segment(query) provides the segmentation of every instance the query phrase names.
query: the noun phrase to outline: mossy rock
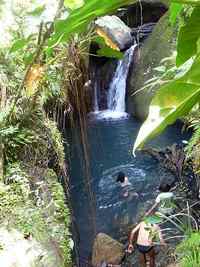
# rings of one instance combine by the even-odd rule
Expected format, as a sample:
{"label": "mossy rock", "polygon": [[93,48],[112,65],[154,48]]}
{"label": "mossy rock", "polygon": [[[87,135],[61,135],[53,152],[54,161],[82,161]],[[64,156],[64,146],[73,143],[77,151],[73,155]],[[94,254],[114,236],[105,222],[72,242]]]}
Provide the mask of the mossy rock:
{"label": "mossy rock", "polygon": [[[17,265],[11,265],[10,261],[6,258],[10,249],[14,250],[19,250],[19,254],[26,255],[27,251],[31,250],[27,255],[27,261],[26,266],[50,267],[57,266],[57,267],[70,266],[71,262],[70,234],[69,232],[70,214],[65,202],[65,196],[62,186],[58,181],[57,175],[53,170],[47,169],[37,170],[40,176],[31,176],[20,170],[18,166],[13,165],[5,179],[7,184],[0,182],[0,193],[1,199],[0,212],[0,220],[1,224],[0,235],[0,262],[5,261],[4,267],[22,267],[20,259],[17,254],[10,259]],[[6,235],[11,239],[12,247],[8,247]]]}
{"label": "mossy rock", "polygon": [[[154,68],[159,66],[162,59],[171,56],[175,48],[176,33],[176,29],[170,25],[169,20],[168,13],[166,13],[159,21],[155,27],[151,35],[144,43],[137,53],[133,70],[130,76],[128,91],[129,96],[128,99],[128,107],[129,111],[141,121],[145,120],[148,114],[149,106],[153,96],[158,88],[153,88],[153,90],[146,89],[142,89],[147,81],[152,78],[156,75]],[[135,95],[131,95],[135,93]]]}
{"label": "mossy rock", "polygon": [[104,262],[112,264],[120,264],[121,261],[124,255],[124,249],[123,245],[106,234],[102,233],[100,233],[96,236],[93,247],[92,260],[92,265],[96,267],[101,266],[102,263]]}

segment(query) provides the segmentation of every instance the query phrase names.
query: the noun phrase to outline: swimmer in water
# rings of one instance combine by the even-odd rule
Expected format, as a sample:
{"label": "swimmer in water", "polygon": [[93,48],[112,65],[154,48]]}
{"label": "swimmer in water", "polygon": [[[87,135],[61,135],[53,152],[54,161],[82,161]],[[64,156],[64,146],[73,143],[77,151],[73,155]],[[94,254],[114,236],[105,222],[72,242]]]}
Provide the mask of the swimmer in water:
{"label": "swimmer in water", "polygon": [[[119,172],[117,177],[116,182],[120,182],[120,185],[122,189],[123,195],[123,197],[128,197],[130,195],[132,196],[130,197],[138,197],[138,193],[136,192],[132,192],[130,191],[133,191],[133,187],[128,178],[125,174],[126,173],[120,172]],[[131,192],[131,193],[131,194],[129,193]]]}

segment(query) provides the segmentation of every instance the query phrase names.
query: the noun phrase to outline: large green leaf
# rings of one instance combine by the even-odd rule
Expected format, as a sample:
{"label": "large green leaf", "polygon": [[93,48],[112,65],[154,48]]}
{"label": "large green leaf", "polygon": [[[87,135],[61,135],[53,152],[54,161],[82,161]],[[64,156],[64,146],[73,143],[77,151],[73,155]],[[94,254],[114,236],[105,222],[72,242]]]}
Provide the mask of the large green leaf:
{"label": "large green leaf", "polygon": [[154,215],[146,217],[145,216],[144,220],[146,223],[153,224],[158,224],[162,222],[163,222],[163,218],[158,215]]}
{"label": "large green leaf", "polygon": [[194,6],[199,6],[200,4],[200,0],[171,0],[171,2],[177,3],[186,4]]}
{"label": "large green leaf", "polygon": [[77,33],[83,32],[91,21],[98,17],[114,11],[118,9],[119,7],[132,3],[136,2],[138,0],[109,0],[111,1],[105,0],[85,0],[85,4],[80,8],[73,10],[65,20],[60,20],[55,23],[55,32],[54,34],[49,41],[49,46],[56,46],[58,43],[67,41],[70,37],[72,34]]}
{"label": "large green leaf", "polygon": [[13,43],[11,48],[10,49],[10,53],[13,53],[25,47],[29,41],[29,39],[19,39],[17,40]]}
{"label": "large green leaf", "polygon": [[176,21],[177,16],[178,16],[181,11],[183,7],[183,5],[179,3],[171,3],[170,7],[170,11],[169,9],[170,13],[169,20],[172,25],[174,25]]}
{"label": "large green leaf", "polygon": [[197,44],[198,40],[200,37],[200,7],[196,7],[192,13],[191,17],[190,17],[185,26],[181,27],[178,38],[178,42],[177,51],[178,52],[176,61],[177,65],[178,66],[182,64],[188,60],[188,59],[196,54],[197,50]]}
{"label": "large green leaf", "polygon": [[123,59],[121,58],[123,58],[123,53],[115,50],[109,47],[104,47],[102,48],[98,50],[97,49],[97,54],[100,56],[111,58]]}
{"label": "large green leaf", "polygon": [[179,79],[173,81],[168,84],[161,87],[153,99],[150,106],[149,110],[149,114],[146,121],[143,124],[139,131],[139,133],[135,142],[133,152],[134,154],[136,149],[142,147],[144,143],[161,133],[166,127],[176,121],[176,119],[181,117],[188,113],[191,109],[200,99],[200,57],[198,57],[193,64],[191,68],[184,76]]}
{"label": "large green leaf", "polygon": [[115,50],[110,47],[107,46],[103,37],[98,36],[93,39],[94,42],[98,43],[98,44],[100,48],[100,49],[97,50],[97,54],[100,56],[102,56],[112,58],[122,59],[123,57],[123,53],[119,51]]}
{"label": "large green leaf", "polygon": [[64,0],[64,5],[68,8],[73,10],[74,9],[80,8],[80,7],[84,5],[84,0]]}

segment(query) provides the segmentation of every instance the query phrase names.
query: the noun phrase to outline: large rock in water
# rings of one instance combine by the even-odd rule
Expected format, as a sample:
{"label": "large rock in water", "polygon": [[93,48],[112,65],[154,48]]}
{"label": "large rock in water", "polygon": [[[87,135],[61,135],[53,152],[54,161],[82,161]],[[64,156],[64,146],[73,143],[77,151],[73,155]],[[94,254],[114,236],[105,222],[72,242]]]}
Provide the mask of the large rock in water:
{"label": "large rock in water", "polygon": [[121,261],[124,255],[124,248],[122,244],[117,241],[113,239],[109,236],[103,233],[99,233],[96,237],[94,242],[92,256],[92,265],[95,267],[100,267],[103,261],[104,262],[114,264],[120,264]]}
{"label": "large rock in water", "polygon": [[143,88],[148,80],[158,76],[158,72],[154,69],[160,65],[161,60],[167,57],[170,57],[175,49],[175,29],[170,25],[169,21],[168,14],[165,14],[158,22],[149,38],[145,41],[141,48],[142,49],[138,49],[138,53],[135,62],[133,70],[130,75],[129,83],[128,88],[128,110],[141,121],[145,120],[148,114],[149,106],[153,96],[158,88],[158,86],[155,86],[151,89],[147,88]]}
{"label": "large rock in water", "polygon": [[107,44],[113,46],[113,48],[120,50],[122,50],[126,49],[130,47],[133,41],[133,39],[131,35],[131,30],[121,19],[116,16],[112,15],[114,16],[105,16],[98,19],[95,22],[98,34],[105,37]]}

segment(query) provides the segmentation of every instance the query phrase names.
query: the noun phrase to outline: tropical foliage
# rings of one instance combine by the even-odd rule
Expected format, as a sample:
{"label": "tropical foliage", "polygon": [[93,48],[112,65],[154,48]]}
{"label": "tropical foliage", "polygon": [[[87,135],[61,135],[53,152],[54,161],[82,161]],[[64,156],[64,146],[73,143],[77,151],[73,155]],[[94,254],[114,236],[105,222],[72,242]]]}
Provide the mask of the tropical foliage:
{"label": "tropical foliage", "polygon": [[[200,9],[199,7],[200,1],[172,1],[173,5],[171,9],[171,20],[174,21],[179,12],[184,7],[181,5],[185,4],[184,6],[186,17],[182,26],[182,23],[178,34],[176,63],[178,72],[179,71],[183,74],[173,77],[175,78],[161,86],[152,101],[149,110],[149,114],[142,126],[135,142],[133,151],[143,146],[145,142],[158,135],[170,124],[176,121],[177,118],[180,118],[188,114],[195,105],[199,102],[200,92],[200,79],[199,81],[200,73],[200,52],[199,50],[200,34],[199,24],[200,20]],[[187,9],[192,6],[192,11]],[[181,71],[183,67],[186,71]]]}
{"label": "tropical foliage", "polygon": [[177,246],[176,250],[178,261],[179,262],[181,267],[197,267],[199,266],[200,258],[200,234],[199,232],[195,232],[193,233],[182,241],[180,245]]}
{"label": "tropical foliage", "polygon": [[[69,100],[70,94],[65,90],[66,83],[71,89],[71,94],[78,93],[79,88],[83,89],[85,81],[82,77],[86,64],[81,58],[82,46],[89,42],[93,32],[93,20],[98,17],[114,11],[120,7],[137,1],[135,0],[117,0],[113,1],[101,0],[59,0],[58,8],[54,18],[51,22],[43,22],[43,16],[46,9],[45,4],[32,7],[28,10],[22,8],[17,10],[14,15],[17,19],[17,28],[11,31],[12,43],[9,47],[0,48],[0,165],[0,194],[1,198],[0,211],[0,221],[2,225],[16,228],[25,236],[31,234],[36,239],[45,243],[52,240],[57,242],[59,250],[64,256],[64,265],[70,261],[69,232],[69,213],[65,203],[63,190],[57,179],[55,172],[60,175],[65,160],[62,137],[54,122],[47,119],[46,106],[54,99],[60,103]],[[174,24],[177,18],[187,5],[192,5],[192,12],[187,13],[186,19],[179,32],[176,62],[176,66],[162,67],[157,68],[159,74],[160,89],[154,98],[150,107],[149,117],[142,127],[136,141],[134,149],[143,145],[146,141],[160,133],[167,125],[172,123],[178,118],[188,113],[199,100],[200,90],[200,32],[199,28],[200,16],[200,1],[190,0],[180,1],[174,0],[171,9],[170,22]],[[98,38],[101,48],[98,52],[100,56],[105,55],[121,58],[121,54],[113,51],[107,47],[102,39]],[[25,20],[30,17],[37,19],[37,25],[34,31],[27,30]],[[183,262],[189,259],[196,260],[200,256],[194,251],[187,255],[184,259],[180,253],[179,258]],[[145,86],[152,87],[156,81],[152,80]],[[196,236],[191,236],[192,244],[196,243]],[[48,168],[52,160],[53,170]],[[189,247],[195,248],[189,241]],[[0,8],[4,5],[0,2]],[[82,35],[87,40],[83,40]]]}
{"label": "tropical foliage", "polygon": [[[184,0],[171,0],[170,14],[169,19],[171,24],[176,25],[178,18],[179,26],[177,44],[176,64],[170,68],[166,68],[166,64],[162,62],[158,69],[159,76],[147,82],[144,86],[153,89],[157,84],[161,86],[153,98],[149,110],[149,114],[146,120],[141,127],[133,148],[133,153],[135,153],[136,149],[140,148],[147,142],[158,135],[169,125],[175,122],[178,118],[182,118],[193,130],[193,135],[186,148],[187,157],[192,159],[195,171],[199,174],[200,164],[200,132],[199,123],[200,119],[199,115],[200,85],[200,52],[199,48],[200,40],[200,30],[199,26],[200,20],[200,0]],[[184,239],[177,247],[175,251],[177,258],[178,265],[182,267],[195,267],[199,266],[200,259],[199,240],[199,232],[191,228],[189,232],[184,230]],[[167,79],[169,71],[170,73],[169,79]]]}
{"label": "tropical foliage", "polygon": [[[0,193],[2,201],[0,208],[1,213],[0,220],[2,226],[17,229],[24,237],[31,236],[45,246],[53,246],[56,251],[56,255],[62,258],[63,265],[67,265],[71,260],[69,244],[70,240],[69,227],[69,212],[66,206],[63,189],[56,179],[63,169],[65,159],[62,136],[57,128],[56,123],[47,119],[47,115],[56,120],[52,115],[54,107],[51,103],[52,99],[62,104],[66,101],[69,96],[65,89],[68,83],[73,90],[79,85],[78,79],[82,80],[80,88],[83,88],[84,79],[80,78],[80,70],[83,70],[82,58],[79,56],[82,51],[82,45],[89,41],[90,34],[93,30],[92,21],[98,17],[114,11],[121,6],[135,2],[134,0],[99,1],[95,0],[61,0],[56,3],[58,7],[54,17],[50,22],[45,20],[45,14],[48,10],[45,5],[35,5],[33,1],[22,1],[16,8],[13,3],[12,10],[16,26],[9,30],[12,43],[0,47],[0,179]],[[0,15],[3,16],[4,5],[4,1],[0,1]],[[48,114],[48,104],[52,109]],[[86,40],[82,41],[82,32]],[[101,48],[106,48],[104,42]],[[56,260],[54,256],[50,263]],[[108,54],[112,56],[110,49]],[[72,77],[75,77],[72,84]],[[62,266],[57,262],[57,266]]]}
{"label": "tropical foliage", "polygon": [[[36,8],[26,12],[22,9],[18,10],[17,15],[19,18],[17,31],[13,32],[14,40],[7,55],[6,50],[1,49],[1,58],[2,62],[9,62],[7,69],[2,68],[2,75],[7,76],[7,87],[2,93],[2,101],[1,105],[4,111],[1,111],[0,122],[1,127],[0,136],[3,152],[3,157],[1,157],[5,163],[17,158],[17,149],[25,145],[35,145],[38,141],[39,136],[37,129],[42,126],[33,124],[32,121],[41,122],[41,106],[48,97],[55,96],[60,96],[58,80],[59,74],[58,68],[61,59],[66,50],[66,41],[76,33],[86,31],[89,23],[97,17],[113,11],[122,5],[134,2],[129,0],[125,1],[118,0],[114,2],[102,1],[69,1],[65,0],[64,5],[68,9],[64,9],[62,0],[58,4],[58,11],[56,12],[55,19],[50,25],[44,25],[41,19],[41,15],[45,10],[45,6],[37,6]],[[32,32],[27,35],[24,30],[24,22],[26,17],[38,17],[39,32]],[[62,13],[66,19],[59,20],[59,17]],[[20,68],[16,71],[16,65],[20,64]],[[14,98],[12,95],[12,90],[14,94]]]}

